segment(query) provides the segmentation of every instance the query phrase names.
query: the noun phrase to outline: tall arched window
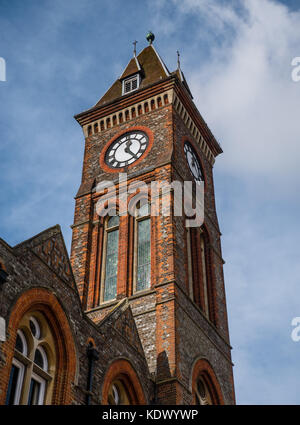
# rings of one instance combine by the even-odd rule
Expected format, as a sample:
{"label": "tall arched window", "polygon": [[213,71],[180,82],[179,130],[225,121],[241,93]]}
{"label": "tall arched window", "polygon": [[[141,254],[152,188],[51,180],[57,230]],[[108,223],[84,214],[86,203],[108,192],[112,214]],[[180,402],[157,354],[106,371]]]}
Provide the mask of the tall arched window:
{"label": "tall arched window", "polygon": [[49,326],[43,315],[39,311],[26,314],[21,321],[17,334],[15,347],[6,399],[6,405],[35,405],[50,404],[53,387],[53,383],[56,367],[55,343]]}
{"label": "tall arched window", "polygon": [[138,203],[137,206],[135,221],[134,262],[134,276],[133,280],[134,288],[134,292],[145,290],[150,288],[151,280],[151,228],[150,207],[148,203],[147,203],[142,206]]}
{"label": "tall arched window", "polygon": [[211,303],[213,299],[212,294],[212,283],[210,267],[209,239],[205,228],[201,229],[195,228],[187,228],[187,246],[189,293],[194,302],[199,306],[208,319],[214,321],[213,314],[213,307]]}
{"label": "tall arched window", "polygon": [[194,300],[194,285],[193,270],[192,251],[191,232],[191,228],[188,227],[186,230],[187,231],[186,236],[187,234],[187,254],[188,276],[189,294],[191,299]]}
{"label": "tall arched window", "polygon": [[117,292],[117,282],[118,260],[119,231],[119,216],[114,216],[108,218],[105,222],[104,236],[103,245],[103,263],[101,281],[101,298],[102,302],[110,301],[116,298]]}
{"label": "tall arched window", "polygon": [[203,292],[202,297],[202,307],[205,314],[209,319],[209,311],[208,290],[208,280],[207,259],[207,248],[203,232],[200,235],[200,241],[201,263],[201,284]]}

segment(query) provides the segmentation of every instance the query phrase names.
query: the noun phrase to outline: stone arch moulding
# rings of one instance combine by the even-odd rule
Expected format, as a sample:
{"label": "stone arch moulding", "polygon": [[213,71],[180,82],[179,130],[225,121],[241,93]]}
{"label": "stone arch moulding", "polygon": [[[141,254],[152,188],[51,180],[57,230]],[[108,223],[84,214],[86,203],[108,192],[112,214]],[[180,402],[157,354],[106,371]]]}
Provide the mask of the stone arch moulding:
{"label": "stone arch moulding", "polygon": [[122,358],[123,359],[117,359],[112,362],[107,369],[102,387],[102,395],[101,404],[106,405],[108,404],[108,394],[110,385],[114,380],[119,378],[123,379],[126,387],[130,396],[132,404],[139,405],[143,405],[147,404],[143,389],[137,374],[130,361],[126,359]]}
{"label": "stone arch moulding", "polygon": [[3,345],[3,351],[6,356],[7,362],[7,366],[2,374],[8,376],[3,376],[2,382],[4,383],[0,396],[0,404],[5,404],[5,400],[7,388],[18,328],[22,318],[28,311],[39,311],[44,315],[49,324],[56,342],[57,356],[57,371],[54,383],[53,396],[51,404],[60,405],[64,405],[71,404],[73,399],[72,386],[76,378],[77,366],[77,361],[76,350],[72,332],[68,320],[62,307],[55,295],[45,288],[31,288],[21,294],[11,309],[7,331],[8,336],[7,340]]}
{"label": "stone arch moulding", "polygon": [[197,380],[199,376],[202,376],[210,390],[213,402],[213,404],[218,405],[225,405],[224,400],[222,392],[221,387],[212,367],[210,363],[205,358],[199,358],[194,361],[192,369],[192,373],[190,381],[190,390],[193,395],[193,404],[194,402],[194,389],[196,385]]}

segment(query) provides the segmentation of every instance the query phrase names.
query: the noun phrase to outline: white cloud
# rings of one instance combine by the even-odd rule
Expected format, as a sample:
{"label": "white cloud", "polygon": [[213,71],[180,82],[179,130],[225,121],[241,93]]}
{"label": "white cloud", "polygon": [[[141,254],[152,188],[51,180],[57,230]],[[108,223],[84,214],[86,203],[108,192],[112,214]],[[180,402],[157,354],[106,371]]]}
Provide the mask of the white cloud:
{"label": "white cloud", "polygon": [[[191,84],[196,100],[212,127],[220,138],[226,154],[221,166],[226,170],[239,176],[257,175],[259,178],[263,177],[281,179],[294,178],[298,173],[300,154],[300,123],[299,119],[300,101],[300,86],[291,81],[291,58],[296,55],[295,44],[300,42],[300,27],[296,24],[300,17],[300,13],[289,13],[286,8],[266,0],[251,0],[245,3],[249,19],[234,20],[236,35],[232,45],[215,45],[213,57],[199,72],[191,72]],[[228,58],[224,63],[222,57]]]}
{"label": "white cloud", "polygon": [[[180,26],[180,21],[192,19],[199,22],[197,29],[190,33],[189,44],[183,53],[187,65],[184,69],[194,96],[196,104],[220,142],[226,154],[219,165],[220,169],[245,178],[253,174],[260,178],[264,177],[270,181],[274,179],[293,180],[298,173],[298,165],[300,158],[300,122],[299,118],[300,102],[300,85],[292,81],[292,74],[291,59],[299,54],[300,36],[299,18],[300,12],[291,12],[284,5],[268,0],[255,0],[228,2],[200,0],[174,0],[173,4],[179,9],[171,23],[166,14],[162,2],[158,11],[161,22],[169,31],[173,21],[173,32]],[[208,40],[210,59],[202,62],[196,70],[194,65],[189,68],[189,59],[187,55],[195,56],[199,50],[198,44],[202,40]],[[208,39],[208,31],[213,31]]]}

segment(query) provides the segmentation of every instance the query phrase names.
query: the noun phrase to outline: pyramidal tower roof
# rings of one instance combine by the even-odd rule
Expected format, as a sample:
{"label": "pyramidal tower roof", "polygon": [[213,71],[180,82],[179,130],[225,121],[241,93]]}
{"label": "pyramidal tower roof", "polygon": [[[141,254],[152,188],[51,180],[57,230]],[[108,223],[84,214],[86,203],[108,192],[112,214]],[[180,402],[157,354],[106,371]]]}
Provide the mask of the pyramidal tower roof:
{"label": "pyramidal tower roof", "polygon": [[[146,37],[149,43],[137,56],[136,51],[136,40],[134,43],[134,54],[120,76],[94,106],[80,113],[75,115],[75,118],[82,127],[86,136],[93,134],[92,123],[97,127],[96,133],[99,127],[103,126],[101,131],[105,129],[104,116],[109,123],[109,126],[114,125],[113,120],[116,116],[116,112],[121,108],[128,108],[146,98],[153,92],[157,93],[161,90],[173,90],[179,100],[179,105],[181,101],[205,139],[211,150],[211,157],[222,153],[222,149],[212,133],[206,123],[193,101],[193,97],[183,72],[180,66],[180,55],[177,50],[178,57],[177,70],[170,72],[153,45],[154,35],[150,31]],[[96,120],[102,120],[97,123]]]}
{"label": "pyramidal tower roof", "polygon": [[141,82],[139,89],[144,88],[154,83],[169,77],[171,75],[169,71],[153,45],[152,43],[140,52],[138,56],[134,56],[130,61],[123,72],[119,79],[114,82],[114,83],[104,95],[97,103],[95,106],[101,106],[114,100],[122,95],[122,80],[129,77],[134,74],[139,73],[141,74]]}

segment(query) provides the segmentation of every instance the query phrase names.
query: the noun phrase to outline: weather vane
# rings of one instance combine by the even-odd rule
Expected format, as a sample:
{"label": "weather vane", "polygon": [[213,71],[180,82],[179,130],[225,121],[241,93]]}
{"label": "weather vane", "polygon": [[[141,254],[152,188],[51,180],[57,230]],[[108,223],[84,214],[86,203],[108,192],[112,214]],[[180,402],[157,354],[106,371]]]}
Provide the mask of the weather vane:
{"label": "weather vane", "polygon": [[134,57],[136,57],[136,44],[139,42],[135,40],[132,44],[134,45]]}
{"label": "weather vane", "polygon": [[177,61],[178,69],[180,69],[180,54],[178,50],[177,51]]}

